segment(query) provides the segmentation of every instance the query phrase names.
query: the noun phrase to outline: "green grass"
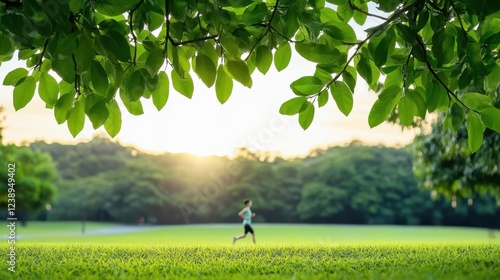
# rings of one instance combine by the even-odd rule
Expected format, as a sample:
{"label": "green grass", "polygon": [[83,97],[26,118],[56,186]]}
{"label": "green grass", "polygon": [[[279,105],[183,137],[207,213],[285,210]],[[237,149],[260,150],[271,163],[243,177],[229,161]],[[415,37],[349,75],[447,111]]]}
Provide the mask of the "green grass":
{"label": "green grass", "polygon": [[[93,235],[91,230],[87,236],[74,236],[74,227],[55,226],[51,223],[44,226],[57,229],[57,237],[46,236],[29,238],[18,240],[16,244],[16,273],[8,273],[5,261],[0,272],[0,279],[227,279],[474,279],[500,279],[500,231],[495,231],[496,239],[490,239],[486,229],[431,227],[359,226],[334,225],[330,226],[286,225],[255,225],[258,243],[255,247],[248,238],[231,245],[230,238],[241,231],[241,225],[199,225],[162,227],[138,232],[108,235]],[[5,240],[0,246],[2,252],[8,252],[8,245]],[[44,224],[29,224],[34,227],[43,228]]]}
{"label": "green grass", "polygon": [[[492,241],[489,237],[489,231],[485,229],[452,227],[423,227],[389,226],[363,226],[341,225],[302,225],[256,224],[255,229],[258,242],[264,245],[307,245],[344,244],[348,243],[361,244],[405,242],[403,243],[424,243],[456,242],[463,243],[500,242],[500,231],[496,231],[497,238]],[[92,243],[157,244],[167,245],[172,244],[199,245],[203,246],[228,244],[233,236],[240,234],[243,226],[237,224],[233,225],[193,225],[167,226],[147,228],[143,231],[109,235],[94,235],[90,229],[87,230],[88,235],[74,234],[81,232],[78,224],[64,228],[57,223],[53,228],[52,223],[47,224],[43,237],[39,233],[39,228],[43,228],[43,224],[32,223],[25,231],[32,233],[22,235],[26,238],[25,243],[38,242]],[[94,229],[102,229],[106,225],[92,224]],[[252,239],[248,238],[240,241],[240,243],[250,243]],[[36,230],[28,229],[33,226]],[[24,232],[21,227],[20,231]]]}

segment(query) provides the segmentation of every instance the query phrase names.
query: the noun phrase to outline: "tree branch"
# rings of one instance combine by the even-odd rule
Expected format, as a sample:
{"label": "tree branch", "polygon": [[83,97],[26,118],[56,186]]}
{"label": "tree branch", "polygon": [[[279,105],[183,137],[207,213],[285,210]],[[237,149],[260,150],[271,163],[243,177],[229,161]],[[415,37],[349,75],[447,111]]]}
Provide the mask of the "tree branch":
{"label": "tree branch", "polygon": [[305,39],[304,39],[300,41],[293,40],[289,38],[288,38],[283,34],[281,33],[273,27],[272,26],[270,27],[272,31],[273,32],[277,34],[290,43],[300,43],[305,41]]}
{"label": "tree branch", "polygon": [[456,15],[458,20],[461,27],[462,32],[463,32],[465,37],[468,43],[469,40],[468,37],[468,34],[463,25],[462,21],[460,17],[460,15],[457,10],[452,0],[449,1],[449,2],[452,8]]}
{"label": "tree branch", "polygon": [[168,48],[168,41],[170,37],[170,29],[169,12],[170,14],[169,5],[169,0],[165,0],[165,13],[166,29],[166,33],[164,43],[164,49],[163,51],[164,57],[167,57],[167,62],[168,60],[168,52],[167,54]]}
{"label": "tree branch", "polygon": [[479,112],[469,107],[461,101],[455,93],[449,89],[447,85],[441,80],[435,71],[432,67],[427,58],[426,49],[424,44],[421,40],[420,38],[416,38],[416,40],[418,44],[422,49],[425,55],[425,62],[427,67],[429,71],[434,77],[445,89],[447,93],[450,100],[454,99],[464,107],[468,110],[475,111],[473,112],[479,113]]}
{"label": "tree branch", "polygon": [[273,20],[278,8],[280,0],[276,0],[276,2],[273,8],[273,11],[267,25],[265,32],[261,33],[261,34],[257,40],[257,41],[252,47],[249,52],[248,56],[245,59],[245,61],[249,59],[252,53],[256,47],[261,41],[270,31],[272,27],[272,20]]}
{"label": "tree branch", "polygon": [[132,9],[130,10],[129,15],[129,24],[130,30],[133,40],[134,44],[134,48],[133,65],[136,65],[137,49],[137,38],[134,31],[133,26],[133,16],[135,11],[143,4],[144,0],[140,0],[136,6]]}
{"label": "tree branch", "polygon": [[78,68],[75,54],[72,54],[72,58],[74,66],[75,77],[73,78],[75,79],[74,84],[75,90],[78,95],[81,95],[80,88],[80,76],[78,74]]}
{"label": "tree branch", "polygon": [[377,18],[384,20],[388,20],[388,19],[382,16],[381,16],[367,12],[361,9],[352,3],[352,0],[348,0],[349,5],[351,8],[352,9],[364,14],[368,16],[374,17]]}
{"label": "tree branch", "polygon": [[406,85],[408,73],[408,69],[409,61],[412,55],[413,46],[410,50],[410,53],[408,55],[405,65],[406,65],[406,69],[404,70],[406,70],[403,77],[403,88],[405,89],[407,88]]}
{"label": "tree branch", "polygon": [[440,11],[441,13],[442,14],[446,14],[446,11],[442,8],[441,8],[438,6],[433,1],[429,0],[425,2],[427,3],[433,8],[436,10]]}
{"label": "tree branch", "polygon": [[43,60],[44,55],[48,45],[49,41],[48,37],[45,42],[42,50],[40,59],[34,67],[34,69],[40,68],[38,69],[40,70]]}
{"label": "tree branch", "polygon": [[207,37],[202,37],[190,40],[175,42],[173,38],[169,37],[168,38],[172,45],[175,46],[179,46],[193,43],[205,41],[209,40],[214,39],[214,40],[218,38],[219,34],[214,34],[216,35],[205,36]]}

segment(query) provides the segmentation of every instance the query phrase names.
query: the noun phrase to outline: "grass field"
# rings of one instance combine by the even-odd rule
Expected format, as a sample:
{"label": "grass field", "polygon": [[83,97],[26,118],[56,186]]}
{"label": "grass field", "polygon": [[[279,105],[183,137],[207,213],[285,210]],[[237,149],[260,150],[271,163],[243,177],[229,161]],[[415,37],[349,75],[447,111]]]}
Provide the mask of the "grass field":
{"label": "grass field", "polygon": [[[231,237],[241,231],[241,225],[198,225],[155,227],[125,227],[107,224],[86,224],[87,235],[81,236],[81,223],[31,223],[25,228],[19,228],[17,233],[20,237],[16,243],[16,273],[8,272],[6,261],[0,273],[0,279],[475,279],[500,279],[500,231],[493,232],[496,238],[492,239],[486,229],[431,227],[360,226],[333,225],[329,226],[311,225],[275,225],[255,224],[258,245],[254,246],[249,238],[238,241],[235,245],[231,245]],[[6,255],[9,251],[9,245],[5,239],[0,247]]]}

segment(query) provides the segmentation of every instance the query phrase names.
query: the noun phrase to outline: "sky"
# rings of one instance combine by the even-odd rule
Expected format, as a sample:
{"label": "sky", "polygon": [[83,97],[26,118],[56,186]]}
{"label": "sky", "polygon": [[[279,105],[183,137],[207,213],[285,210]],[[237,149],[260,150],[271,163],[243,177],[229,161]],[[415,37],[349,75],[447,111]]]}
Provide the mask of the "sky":
{"label": "sky", "polygon": [[[284,116],[279,114],[279,109],[282,103],[294,97],[289,85],[299,77],[314,74],[314,64],[302,59],[297,53],[293,53],[290,65],[284,70],[278,73],[273,65],[265,77],[256,70],[253,75],[253,87],[248,89],[235,82],[232,95],[223,106],[217,100],[214,87],[209,89],[191,72],[195,85],[195,92],[191,100],[174,91],[171,84],[169,100],[165,106],[159,113],[153,105],[151,99],[143,99],[143,103],[145,114],[141,116],[132,116],[121,106],[123,122],[121,132],[114,138],[122,144],[133,146],[146,152],[159,153],[165,152],[176,153],[189,153],[197,155],[232,155],[238,147],[244,146],[255,151],[267,151],[286,157],[303,156],[313,149],[345,144],[355,140],[374,145],[400,146],[411,143],[416,131],[402,131],[400,126],[385,123],[370,130],[368,123],[368,113],[376,98],[376,94],[369,91],[365,82],[359,77],[354,96],[354,108],[348,117],[341,114],[331,96],[327,105],[316,110],[314,121],[305,132],[298,123],[298,116]],[[24,108],[16,112],[13,107],[12,87],[0,86],[0,103],[5,109],[6,117],[4,135],[5,142],[18,144],[40,140],[50,142],[73,143],[90,141],[96,134],[106,134],[105,130],[101,128],[95,131],[88,120],[83,131],[74,139],[71,135],[66,124],[58,125],[54,117],[52,109],[47,109],[36,92],[33,100]],[[23,62],[14,61],[2,64],[0,68],[0,82],[10,70],[23,66]]]}

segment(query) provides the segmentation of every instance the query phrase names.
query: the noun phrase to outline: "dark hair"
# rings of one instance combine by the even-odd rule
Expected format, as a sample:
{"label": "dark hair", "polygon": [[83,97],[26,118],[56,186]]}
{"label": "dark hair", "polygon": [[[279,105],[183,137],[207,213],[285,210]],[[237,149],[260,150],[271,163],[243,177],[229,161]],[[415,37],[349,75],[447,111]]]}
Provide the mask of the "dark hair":
{"label": "dark hair", "polygon": [[250,201],[249,199],[244,199],[243,201],[246,206]]}

